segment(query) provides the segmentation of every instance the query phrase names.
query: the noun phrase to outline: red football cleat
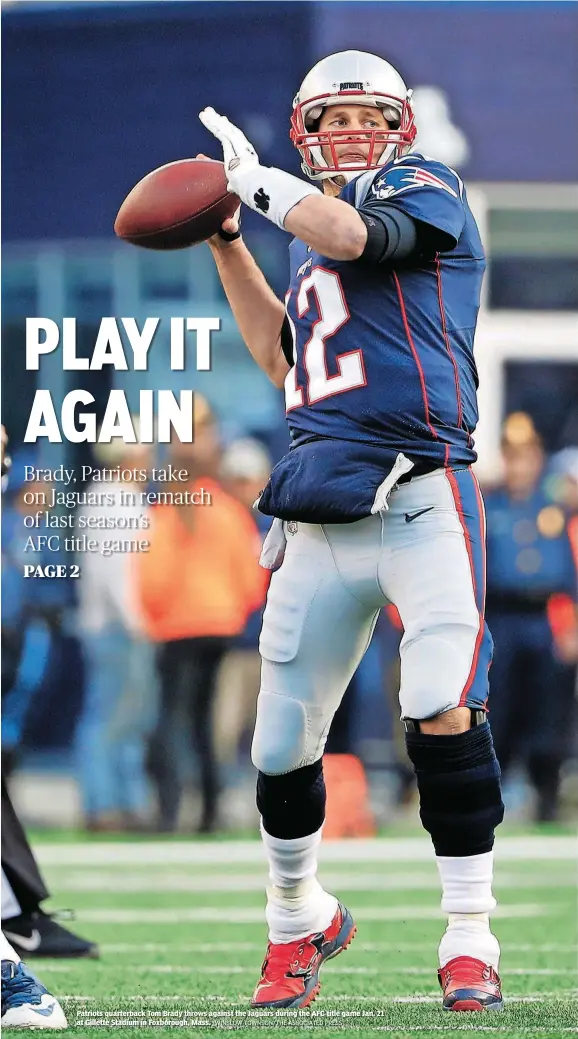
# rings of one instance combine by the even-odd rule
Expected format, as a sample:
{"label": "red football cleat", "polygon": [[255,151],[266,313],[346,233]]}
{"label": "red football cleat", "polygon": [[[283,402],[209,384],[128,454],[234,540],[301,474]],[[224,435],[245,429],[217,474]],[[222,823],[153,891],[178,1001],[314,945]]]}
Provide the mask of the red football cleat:
{"label": "red football cleat", "polygon": [[325,932],[315,933],[289,943],[277,944],[269,942],[262,968],[261,976],[252,998],[251,1008],[305,1008],[316,998],[320,989],[319,972],[323,963],[346,949],[355,936],[356,928],[349,911],[339,903],[334,918]]}
{"label": "red football cleat", "polygon": [[438,970],[438,979],[443,991],[443,1009],[454,1011],[469,1011],[502,1010],[504,1006],[501,991],[501,980],[494,968],[474,958],[467,956],[459,956],[454,958]]}

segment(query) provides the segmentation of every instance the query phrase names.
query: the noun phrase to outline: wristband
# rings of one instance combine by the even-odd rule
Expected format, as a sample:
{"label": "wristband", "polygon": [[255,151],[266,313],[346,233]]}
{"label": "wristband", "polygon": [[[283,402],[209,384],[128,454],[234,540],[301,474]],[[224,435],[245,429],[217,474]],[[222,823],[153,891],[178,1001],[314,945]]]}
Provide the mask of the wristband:
{"label": "wristband", "polygon": [[231,242],[241,237],[240,229],[234,232],[228,232],[219,227],[218,234],[220,238],[227,242]]}
{"label": "wristband", "polygon": [[291,209],[309,195],[320,194],[319,189],[302,181],[290,174],[275,168],[256,165],[241,172],[236,170],[229,174],[230,190],[234,191],[248,207],[269,219],[281,229],[285,229],[284,222]]}

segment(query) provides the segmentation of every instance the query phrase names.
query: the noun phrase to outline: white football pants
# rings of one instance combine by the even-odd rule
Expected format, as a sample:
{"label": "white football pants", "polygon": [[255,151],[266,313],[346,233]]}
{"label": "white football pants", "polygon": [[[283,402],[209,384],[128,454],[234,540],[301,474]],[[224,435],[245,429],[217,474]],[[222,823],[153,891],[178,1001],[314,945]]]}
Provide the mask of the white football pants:
{"label": "white football pants", "polygon": [[282,774],[314,762],[322,755],[331,721],[350,680],[368,647],[380,609],[389,602],[396,605],[402,620],[400,703],[402,718],[427,719],[460,705],[482,708],[486,705],[492,641],[483,619],[485,588],[485,528],[483,506],[477,481],[470,468],[450,470],[439,469],[398,486],[390,493],[388,510],[349,524],[284,523],[287,544],[283,564],[272,576],[260,640],[262,671],[252,755],[255,766],[267,774]]}

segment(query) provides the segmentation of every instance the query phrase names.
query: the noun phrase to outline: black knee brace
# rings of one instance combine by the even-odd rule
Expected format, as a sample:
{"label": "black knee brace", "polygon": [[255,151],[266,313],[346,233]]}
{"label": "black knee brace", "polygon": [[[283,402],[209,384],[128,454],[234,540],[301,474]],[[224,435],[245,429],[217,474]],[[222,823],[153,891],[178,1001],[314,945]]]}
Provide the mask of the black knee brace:
{"label": "black knee brace", "polygon": [[420,799],[420,816],[425,829],[430,833],[437,856],[469,856],[487,852],[493,847],[495,827],[503,820],[504,808],[501,797],[500,770],[494,750],[489,724],[485,722],[457,735],[432,735],[419,732],[406,732],[406,747],[416,775]]}
{"label": "black knee brace", "polygon": [[258,771],[256,804],[262,818],[264,829],[270,836],[287,840],[307,836],[317,831],[321,826],[325,817],[326,794],[323,773],[322,758],[316,762],[282,775],[269,775]]}

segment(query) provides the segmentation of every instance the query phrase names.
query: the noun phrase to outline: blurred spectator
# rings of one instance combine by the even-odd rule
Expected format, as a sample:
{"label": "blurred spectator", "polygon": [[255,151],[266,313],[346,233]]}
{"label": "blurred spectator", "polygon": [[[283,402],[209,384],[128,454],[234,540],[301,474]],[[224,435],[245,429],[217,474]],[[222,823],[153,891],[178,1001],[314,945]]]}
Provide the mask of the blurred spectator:
{"label": "blurred spectator", "polygon": [[[251,612],[241,633],[231,641],[231,646],[220,667],[214,712],[215,744],[218,759],[221,765],[232,767],[237,762],[240,742],[244,734],[253,730],[256,712],[256,704],[260,683],[260,659],[258,646],[264,602]],[[246,508],[255,523],[262,541],[270,527],[271,519],[252,507],[270,477],[271,460],[268,452],[258,440],[248,437],[233,441],[225,451],[220,470],[224,488]],[[264,580],[268,580],[269,572],[264,571]]]}
{"label": "blurred spectator", "polygon": [[549,620],[551,597],[563,595],[571,602],[572,624],[576,628],[576,566],[568,533],[568,516],[560,505],[554,503],[544,489],[545,457],[542,444],[530,418],[522,413],[514,413],[505,422],[502,443],[504,466],[504,485],[485,492],[487,519],[487,620],[494,639],[494,659],[490,675],[490,718],[497,755],[504,773],[515,760],[524,762],[537,795],[536,817],[543,822],[556,818],[561,766],[568,752],[569,725],[573,707],[576,654],[559,652]]}
{"label": "blurred spectator", "polygon": [[209,832],[216,829],[219,787],[212,718],[218,670],[232,639],[241,634],[252,611],[258,608],[264,599],[267,576],[258,563],[259,540],[256,526],[246,507],[224,490],[217,480],[220,454],[216,422],[206,402],[197,394],[195,398],[195,444],[172,444],[168,461],[188,472],[188,482],[176,482],[167,489],[177,495],[197,494],[199,504],[162,504],[153,509],[150,552],[139,559],[140,587],[148,634],[158,645],[158,663],[161,685],[161,710],[159,723],[151,743],[150,763],[159,798],[159,829],[172,830],[177,826],[182,790],[182,778],[177,744],[178,726],[185,724],[199,756],[202,804],[199,832]]}
{"label": "blurred spectator", "polygon": [[[2,863],[1,876],[1,911],[3,932],[17,954],[25,956],[98,957],[99,951],[96,945],[81,938],[60,925],[41,909],[41,904],[49,895],[36,861],[11,801],[5,780],[5,755],[3,747],[3,772],[1,780]],[[14,597],[10,600],[9,623],[6,628],[8,653],[3,655],[3,680],[6,665],[7,692],[14,697],[20,710],[19,701],[23,698],[30,703],[36,689],[36,683],[26,684],[21,676],[27,669],[22,667],[22,651],[13,654],[9,646],[14,634],[14,619],[17,615],[25,624],[28,612],[24,595],[19,593],[18,583],[14,581],[13,567],[17,558],[12,554],[18,543],[18,523],[8,540],[10,550],[2,560],[2,575],[10,578],[9,589]],[[2,475],[2,492],[7,488],[10,460],[6,455],[7,437],[3,424],[0,431],[0,447]],[[16,500],[24,507],[22,488],[19,484],[24,472],[22,458],[13,471],[13,488],[17,491]],[[9,727],[10,738],[14,737],[14,725],[16,714],[12,711]],[[9,752],[14,752],[18,743],[17,739],[13,744],[9,743]],[[4,649],[4,627],[2,632]]]}
{"label": "blurred spectator", "polygon": [[[46,546],[38,550],[26,547],[29,538],[47,532],[43,518],[50,510],[51,485],[46,482],[24,481],[24,465],[34,465],[37,460],[32,450],[15,451],[3,501],[2,546],[2,710],[3,714],[2,739],[4,774],[8,775],[15,765],[26,724],[49,667],[55,639],[60,631],[64,611],[73,598],[69,578],[45,577],[34,580],[24,578],[24,563],[32,563],[41,567],[63,561],[59,552],[50,552]],[[24,519],[30,515],[37,517],[39,527],[24,527]],[[35,496],[35,503],[27,504],[24,500],[26,494]]]}
{"label": "blurred spectator", "polygon": [[[95,831],[142,828],[149,809],[149,793],[145,765],[147,739],[156,723],[157,703],[154,649],[146,637],[138,604],[134,555],[124,551],[106,555],[99,552],[85,552],[77,558],[82,573],[78,583],[78,630],[85,658],[85,696],[75,738],[77,769],[86,828]],[[109,503],[80,506],[77,515],[77,529],[81,516],[86,526],[85,533],[100,544],[116,539],[143,540],[149,538],[146,526],[149,510],[139,503],[139,495],[146,487],[146,482],[93,480],[84,490],[109,495]],[[134,469],[147,471],[152,460],[150,447],[116,442],[95,445],[95,459],[105,469]],[[120,519],[139,526],[113,529],[96,525]],[[126,496],[133,494],[135,503],[119,505],[121,492]]]}
{"label": "blurred spectator", "polygon": [[[552,497],[564,510],[567,516],[568,533],[576,566],[578,570],[578,448],[566,448],[551,458],[548,478],[546,484]],[[570,664],[578,660],[578,624],[573,600],[570,596],[560,595],[551,598],[549,604],[549,617],[555,639],[558,655]]]}
{"label": "blurred spectator", "polygon": [[[225,489],[242,503],[247,509],[251,510],[269,478],[271,470],[271,459],[267,450],[259,440],[251,437],[245,437],[233,441],[224,452],[220,469],[220,475]],[[268,529],[271,519],[255,509],[253,513],[258,523],[261,518]]]}
{"label": "blurred spectator", "polygon": [[2,490],[4,490],[6,485],[7,485],[8,475],[11,465],[11,459],[8,453],[8,439],[5,427],[4,427],[3,423],[0,428],[0,443],[1,465],[1,470]]}
{"label": "blurred spectator", "polygon": [[570,517],[578,517],[578,446],[561,450],[551,458],[549,469],[548,486],[553,498],[566,510]]}
{"label": "blurred spectator", "polygon": [[[257,698],[260,685],[260,659],[258,648],[263,609],[262,605],[250,615],[243,633],[235,639],[220,668],[214,714],[217,755],[221,764],[230,768],[237,762],[242,737],[254,729]],[[270,525],[272,519],[252,508],[270,474],[271,461],[268,453],[260,442],[252,438],[243,438],[233,442],[225,452],[221,468],[221,474],[225,488],[250,510],[263,539]],[[358,673],[352,678],[331,724],[326,747],[326,755],[340,755],[340,769],[345,769],[344,756],[352,754],[354,749],[354,725],[355,709],[359,706]]]}

